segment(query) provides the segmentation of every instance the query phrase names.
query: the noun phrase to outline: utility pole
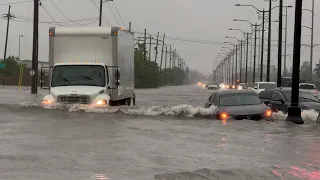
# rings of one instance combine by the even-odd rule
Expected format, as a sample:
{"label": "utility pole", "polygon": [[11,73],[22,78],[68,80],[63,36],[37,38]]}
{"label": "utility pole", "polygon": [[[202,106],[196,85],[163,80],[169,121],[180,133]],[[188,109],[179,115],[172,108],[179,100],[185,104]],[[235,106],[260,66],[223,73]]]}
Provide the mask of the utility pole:
{"label": "utility pole", "polygon": [[161,53],[161,57],[160,68],[160,72],[162,68],[163,55],[164,51],[164,43],[165,39],[165,35],[164,33],[163,40],[162,49]]}
{"label": "utility pole", "polygon": [[31,93],[33,94],[37,94],[37,90],[38,70],[38,41],[39,43],[38,36],[38,32],[39,24],[38,26],[39,20],[39,0],[34,0],[34,12],[33,31],[33,43],[32,62],[32,69],[30,74],[32,75],[32,82]]}
{"label": "utility pole", "polygon": [[150,38],[149,41],[150,41],[149,48],[149,61],[151,61],[151,57],[152,45],[152,35],[150,35],[149,38]]}
{"label": "utility pole", "polygon": [[155,58],[155,63],[157,63],[158,49],[159,37],[159,33],[158,31],[157,37],[156,46],[155,51],[156,49]]}
{"label": "utility pole", "polygon": [[3,15],[4,18],[7,18],[7,27],[6,34],[5,47],[3,60],[5,61],[6,60],[7,48],[8,38],[10,23],[10,19],[14,18],[15,16],[11,14],[11,5],[9,5],[8,14]]}
{"label": "utility pole", "polygon": [[272,36],[271,38],[272,24],[272,1],[274,0],[269,0],[269,16],[268,20],[269,18],[268,37],[268,43],[267,60],[267,82],[271,81],[270,80],[270,71],[271,55],[271,40]]}
{"label": "utility pole", "polygon": [[263,69],[264,53],[264,43],[265,27],[265,12],[266,12],[263,8],[262,14],[263,12],[262,19],[262,30],[261,45],[261,52],[260,57],[261,55],[260,70],[260,81],[263,81]]}
{"label": "utility pole", "polygon": [[[145,62],[147,58],[146,57],[146,41],[147,37],[145,36],[147,36],[146,31],[146,29],[144,29],[144,60]],[[151,44],[151,43],[150,42],[150,44]]]}
{"label": "utility pole", "polygon": [[133,23],[129,22],[129,30],[131,33],[131,28],[132,24]]}
{"label": "utility pole", "polygon": [[310,55],[310,83],[314,82],[313,81],[313,56],[314,40],[314,14],[315,6],[315,2],[316,1],[312,0],[312,20],[311,35],[311,40]]}
{"label": "utility pole", "polygon": [[282,66],[281,68],[282,62],[282,40],[283,24],[283,0],[279,0],[279,23],[278,44],[278,55],[277,78],[277,87],[281,87],[281,80]]}
{"label": "utility pole", "polygon": [[168,85],[167,84],[167,56],[168,52],[167,49],[168,49],[166,45],[166,52],[165,61],[164,74],[164,86]]}

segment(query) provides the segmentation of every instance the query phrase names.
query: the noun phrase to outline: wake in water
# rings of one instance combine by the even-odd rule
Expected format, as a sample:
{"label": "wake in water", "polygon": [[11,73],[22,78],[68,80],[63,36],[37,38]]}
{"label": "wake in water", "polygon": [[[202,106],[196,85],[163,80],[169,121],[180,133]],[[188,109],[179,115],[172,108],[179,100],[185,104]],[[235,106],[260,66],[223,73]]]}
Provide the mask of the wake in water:
{"label": "wake in water", "polygon": [[[195,107],[191,105],[164,106],[147,106],[137,107],[129,106],[109,107],[105,108],[86,105],[75,104],[71,105],[62,105],[58,104],[54,105],[40,105],[35,103],[21,102],[19,105],[22,107],[40,107],[46,109],[62,109],[67,110],[70,112],[75,112],[98,113],[104,113],[108,114],[113,113],[121,113],[129,115],[157,116],[165,115],[166,116],[171,116],[194,117],[200,117],[204,118],[209,117],[214,118],[215,107],[206,108],[200,107]],[[306,110],[302,112],[302,118],[306,121],[316,122],[319,113],[313,110]],[[273,113],[274,121],[284,121],[288,115],[281,112],[276,112],[278,113]]]}

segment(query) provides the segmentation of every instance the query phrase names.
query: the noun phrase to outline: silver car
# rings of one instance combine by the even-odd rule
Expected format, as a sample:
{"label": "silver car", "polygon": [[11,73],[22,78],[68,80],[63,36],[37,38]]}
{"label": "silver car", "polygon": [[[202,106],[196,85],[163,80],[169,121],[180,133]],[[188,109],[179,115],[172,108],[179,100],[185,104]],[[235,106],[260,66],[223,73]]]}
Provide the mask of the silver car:
{"label": "silver car", "polygon": [[238,120],[242,120],[246,119],[249,120],[254,120],[256,121],[265,119],[266,120],[273,120],[272,116],[272,112],[270,108],[258,97],[258,95],[250,90],[227,90],[225,91],[216,91],[212,93],[208,100],[205,104],[205,108],[210,108],[208,107],[214,106],[215,115],[217,119],[222,120],[227,120],[231,119]]}

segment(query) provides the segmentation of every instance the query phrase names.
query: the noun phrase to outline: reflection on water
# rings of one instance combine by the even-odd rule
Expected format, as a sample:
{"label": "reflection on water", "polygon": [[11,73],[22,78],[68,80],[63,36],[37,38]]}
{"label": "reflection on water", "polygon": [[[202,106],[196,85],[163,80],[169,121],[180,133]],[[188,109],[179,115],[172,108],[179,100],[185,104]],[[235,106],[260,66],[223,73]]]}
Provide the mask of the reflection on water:
{"label": "reflection on water", "polygon": [[109,180],[109,177],[106,176],[106,174],[96,174],[93,176],[93,180]]}

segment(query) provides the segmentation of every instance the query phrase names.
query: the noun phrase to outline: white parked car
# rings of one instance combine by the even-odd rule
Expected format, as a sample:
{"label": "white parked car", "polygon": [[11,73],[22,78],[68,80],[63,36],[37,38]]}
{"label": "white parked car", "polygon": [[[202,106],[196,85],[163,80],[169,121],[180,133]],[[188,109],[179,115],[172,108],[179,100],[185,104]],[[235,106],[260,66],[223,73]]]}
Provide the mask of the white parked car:
{"label": "white parked car", "polygon": [[315,85],[314,84],[306,83],[300,83],[299,85],[299,89],[302,91],[306,91],[310,93],[315,96],[318,96],[318,91]]}
{"label": "white parked car", "polygon": [[277,88],[277,83],[275,82],[256,82],[255,84],[254,82],[253,88],[249,88],[253,91],[258,94],[263,91],[267,89],[272,89]]}

